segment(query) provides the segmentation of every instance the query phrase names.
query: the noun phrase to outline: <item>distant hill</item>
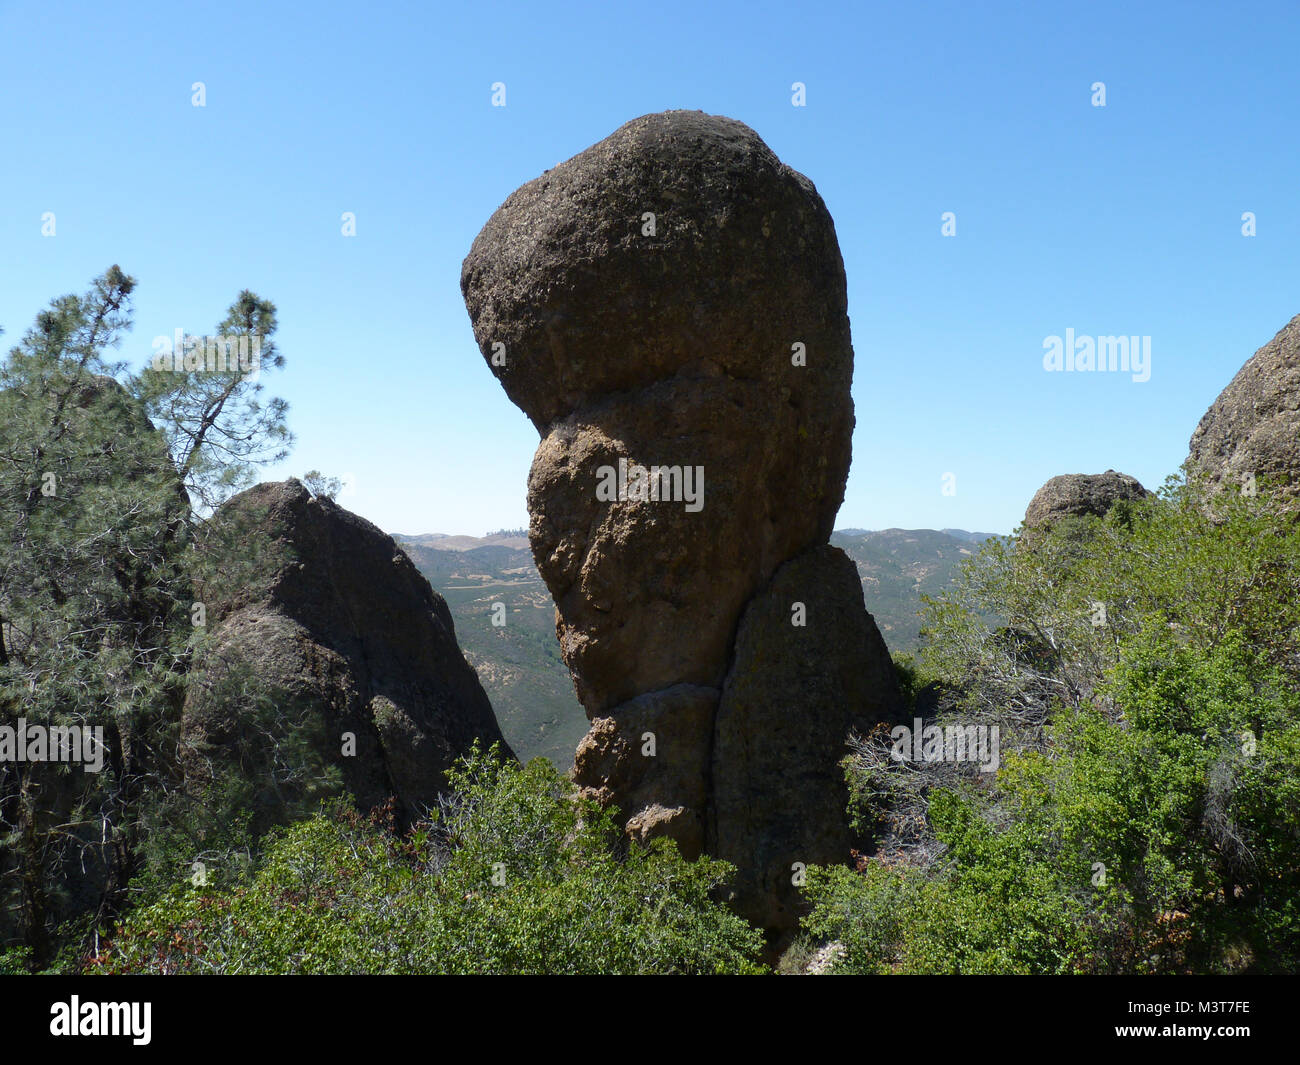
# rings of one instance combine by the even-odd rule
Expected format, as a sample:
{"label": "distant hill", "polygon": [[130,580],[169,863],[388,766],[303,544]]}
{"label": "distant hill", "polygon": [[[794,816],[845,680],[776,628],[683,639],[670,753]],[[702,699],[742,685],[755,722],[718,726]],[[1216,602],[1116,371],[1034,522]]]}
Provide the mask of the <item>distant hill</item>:
{"label": "distant hill", "polygon": [[939,531],[954,538],[978,544],[1000,534],[979,532],[970,532],[965,530],[955,529],[944,529]]}
{"label": "distant hill", "polygon": [[[587,729],[587,721],[561,656],[555,634],[553,602],[536,568],[523,530],[507,530],[484,537],[437,534],[393,535],[452,610],[460,646],[475,669],[492,702],[503,734],[523,760],[542,755],[564,770],[571,766],[574,750]],[[830,541],[853,558],[863,582],[865,600],[892,652],[915,651],[918,647],[920,594],[933,594],[948,585],[954,566],[973,555],[988,534],[958,530],[846,529],[834,533]],[[506,625],[492,626],[493,604],[504,603]]]}
{"label": "distant hill", "polygon": [[486,537],[458,536],[437,533],[414,536],[405,536],[394,533],[394,538],[400,542],[449,551],[464,551],[486,546],[500,546],[528,551],[529,547],[526,531],[513,530],[508,532],[492,534]]}
{"label": "distant hill", "polygon": [[[490,698],[503,733],[518,755],[525,760],[542,754],[564,770],[572,764],[574,750],[587,729],[586,715],[577,699],[555,635],[554,604],[534,564],[526,538],[430,535],[395,537],[433,587],[444,596],[452,612],[458,641]],[[501,628],[492,625],[493,604],[504,603],[506,624]]]}
{"label": "distant hill", "polygon": [[933,595],[947,586],[957,565],[975,554],[980,544],[994,534],[948,529],[942,531],[888,529],[872,532],[845,530],[834,533],[829,542],[845,551],[855,562],[862,580],[867,608],[873,615],[891,652],[914,652],[919,648],[921,594]]}

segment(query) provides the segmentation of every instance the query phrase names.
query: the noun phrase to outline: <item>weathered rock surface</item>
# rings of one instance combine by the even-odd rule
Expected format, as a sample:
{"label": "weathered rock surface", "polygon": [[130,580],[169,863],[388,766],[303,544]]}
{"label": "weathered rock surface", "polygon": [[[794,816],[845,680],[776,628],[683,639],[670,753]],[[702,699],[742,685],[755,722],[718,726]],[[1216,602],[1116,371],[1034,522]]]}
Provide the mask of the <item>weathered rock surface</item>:
{"label": "weathered rock surface", "polygon": [[[726,378],[675,379],[654,384],[638,393],[600,401],[550,426],[536,453],[529,481],[530,537],[538,566],[558,606],[561,648],[585,708],[597,714],[638,694],[683,682],[718,687],[726,674],[727,654],[741,608],[784,560],[829,536],[831,520],[843,492],[843,474],[833,479],[829,463],[807,443],[815,433],[815,407],[803,401],[798,408],[760,384]],[[653,464],[704,469],[703,508],[692,513],[684,502],[601,501],[595,493],[601,467],[617,469],[621,458],[649,469]]]}
{"label": "weathered rock surface", "polygon": [[[336,766],[344,786],[364,811],[393,797],[403,820],[420,814],[445,788],[444,770],[477,739],[509,752],[475,672],[460,654],[448,606],[390,537],[371,524],[292,480],[259,485],[231,499],[218,511],[206,549],[214,572],[199,592],[212,636],[198,663],[183,714],[189,772],[202,774],[209,760],[263,767],[290,726],[298,728],[323,766]],[[260,794],[253,824],[261,829],[281,818],[285,796],[299,796],[306,784],[290,776]],[[355,736],[355,754],[344,756],[344,733]]]}
{"label": "weathered rock surface", "polygon": [[704,851],[713,727],[719,696],[718,689],[682,684],[634,698],[603,717],[592,718],[592,728],[579,745],[575,758],[574,777],[589,796],[603,803],[617,802],[626,820],[628,833],[643,842],[659,834],[676,840],[683,854],[692,860]]}
{"label": "weathered rock surface", "polygon": [[1046,528],[1065,518],[1088,516],[1103,517],[1118,500],[1139,500],[1153,495],[1133,477],[1111,470],[1101,474],[1077,474],[1061,475],[1050,479],[1036,493],[1027,508],[1023,521],[1023,530],[1030,531]]}
{"label": "weathered rock surface", "polygon": [[1297,315],[1245,363],[1202,418],[1190,439],[1189,467],[1207,478],[1212,488],[1239,488],[1250,473],[1258,480],[1275,479],[1281,497],[1300,503],[1300,319]]}
{"label": "weathered rock surface", "polygon": [[[479,233],[462,268],[462,287],[478,342],[489,361],[496,341],[506,345],[505,366],[492,366],[507,393],[543,433],[553,423],[611,393],[631,393],[664,379],[718,377],[761,382],[793,404],[815,405],[808,419],[809,449],[816,447],[832,467],[847,472],[853,409],[848,394],[852,365],[844,270],[831,218],[811,181],[789,168],[743,122],[699,112],[674,111],[635,118],[602,141],[512,193]],[[806,343],[810,373],[790,373],[791,343]],[[645,235],[646,214],[654,214],[655,234]]]}
{"label": "weathered rock surface", "polygon": [[[886,646],[864,605],[862,586],[855,564],[840,549],[823,544],[782,565],[767,589],[746,606],[735,643],[734,664],[723,689],[716,720],[712,759],[712,804],[707,851],[738,866],[735,895],[740,912],[764,928],[789,928],[798,917],[798,893],[792,882],[795,863],[826,864],[844,860],[853,841],[844,813],[849,800],[840,760],[846,755],[844,739],[851,731],[865,736],[877,722],[900,720],[904,709]],[[802,604],[802,624],[794,624],[796,604]]]}
{"label": "weathered rock surface", "polygon": [[[776,811],[760,803],[746,829],[735,828],[713,808],[719,778],[738,791],[770,786],[754,773],[719,766],[714,750],[725,691],[744,688],[742,673],[760,665],[735,661],[737,625],[783,564],[827,543],[843,493],[851,452],[853,360],[843,267],[832,220],[811,182],[782,163],[750,128],[729,118],[681,111],[645,116],[512,193],[477,236],[462,269],[462,288],[479,346],[510,398],[530,416],[542,436],[529,479],[530,540],[539,569],[557,604],[557,636],[592,726],[575,762],[575,777],[592,795],[619,806],[633,835],[671,834],[688,854],[723,838],[736,864],[761,863],[786,844],[821,854],[821,838],[846,839],[839,767],[848,721],[883,712],[898,689],[878,635],[873,640],[837,640],[810,661],[837,678],[851,654],[874,656],[851,667],[881,684],[852,706],[831,705],[838,683],[819,683],[803,695],[785,674],[768,678],[801,736],[789,749],[792,775],[823,785],[835,774],[834,795],[798,796],[787,825],[768,826]],[[781,715],[775,707],[733,697],[726,742],[754,745],[756,766],[781,759],[758,732]],[[670,468],[658,498],[638,496],[635,480],[617,497],[599,489],[619,465]],[[854,573],[859,629],[875,631]],[[846,594],[836,587],[799,589],[804,602]],[[743,892],[770,892],[764,873],[752,873]],[[740,898],[743,910],[773,916],[760,899]],[[641,753],[644,733],[655,734],[654,763]],[[686,471],[703,473],[703,484],[677,480]],[[698,499],[666,486],[704,488]]]}

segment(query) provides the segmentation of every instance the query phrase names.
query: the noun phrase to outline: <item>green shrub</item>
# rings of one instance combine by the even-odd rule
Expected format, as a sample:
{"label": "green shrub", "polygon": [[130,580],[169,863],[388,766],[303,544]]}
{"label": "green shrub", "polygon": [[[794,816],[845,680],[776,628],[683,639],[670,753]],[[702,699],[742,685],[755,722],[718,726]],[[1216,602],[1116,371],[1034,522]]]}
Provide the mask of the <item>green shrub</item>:
{"label": "green shrub", "polygon": [[[858,873],[841,868],[811,871],[806,892],[814,908],[802,927],[815,942],[841,944],[838,972],[994,973],[1296,971],[1300,959],[1300,526],[1264,501],[1228,496],[1210,502],[1172,484],[1160,502],[1132,503],[1103,520],[1084,519],[1035,538],[1031,550],[1007,541],[990,543],[950,595],[932,605],[924,669],[960,692],[940,713],[1002,727],[1002,765],[996,776],[891,763],[876,736],[849,764],[850,793],[860,801],[890,804],[923,827],[910,838],[895,827],[893,843]],[[1107,604],[1106,624],[1093,625],[1091,605]]]}
{"label": "green shrub", "polygon": [[586,801],[542,758],[521,767],[474,751],[450,776],[454,791],[435,820],[417,826],[403,839],[340,808],[273,834],[260,866],[235,887],[214,892],[185,885],[127,919],[95,966],[105,972],[229,973],[757,973],[761,936],[710,896],[731,872],[723,862],[683,862],[672,842],[657,840],[650,847],[622,846],[609,814]]}

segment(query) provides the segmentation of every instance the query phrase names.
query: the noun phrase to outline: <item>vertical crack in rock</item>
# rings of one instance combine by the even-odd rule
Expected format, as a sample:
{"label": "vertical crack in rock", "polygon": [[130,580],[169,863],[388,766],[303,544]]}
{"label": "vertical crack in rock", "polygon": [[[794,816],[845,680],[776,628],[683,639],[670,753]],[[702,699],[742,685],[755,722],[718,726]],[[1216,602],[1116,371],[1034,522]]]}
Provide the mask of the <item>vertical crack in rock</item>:
{"label": "vertical crack in rock", "polygon": [[[849,839],[841,761],[847,730],[901,714],[898,687],[851,561],[827,544],[844,491],[851,456],[853,360],[844,270],[832,219],[811,181],[784,165],[748,126],[728,118],[675,110],[640,118],[515,191],[484,225],[462,267],[462,290],[481,352],[513,402],[529,416],[541,435],[528,482],[531,546],[557,607],[557,637],[592,727],[576,754],[575,780],[600,801],[617,804],[632,836],[670,835],[689,856],[705,849],[736,864],[735,906],[772,931],[788,931],[796,917],[791,865],[847,859]],[[804,626],[793,624],[795,601],[803,603]]]}

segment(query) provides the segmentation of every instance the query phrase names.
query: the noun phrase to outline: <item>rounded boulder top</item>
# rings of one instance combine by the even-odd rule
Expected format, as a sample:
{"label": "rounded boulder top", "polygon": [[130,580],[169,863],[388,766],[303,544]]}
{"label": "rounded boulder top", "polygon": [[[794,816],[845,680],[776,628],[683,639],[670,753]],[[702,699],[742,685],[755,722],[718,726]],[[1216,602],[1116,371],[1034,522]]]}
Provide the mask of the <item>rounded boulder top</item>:
{"label": "rounded boulder top", "polygon": [[1140,500],[1152,495],[1136,478],[1111,470],[1098,474],[1068,474],[1051,478],[1036,492],[1027,509],[1023,521],[1024,530],[1034,530],[1047,527],[1064,518],[1092,515],[1104,517],[1113,504],[1121,500]]}
{"label": "rounded boulder top", "polygon": [[[595,145],[520,187],[498,208],[478,235],[462,267],[461,286],[479,348],[510,397],[540,429],[609,395],[643,388],[665,378],[699,376],[762,380],[789,392],[792,404],[825,403],[832,411],[849,403],[852,360],[844,268],[831,216],[810,180],[783,164],[754,131],[737,120],[696,111],[671,111],[635,118]],[[794,345],[803,344],[810,373],[789,374]]]}

